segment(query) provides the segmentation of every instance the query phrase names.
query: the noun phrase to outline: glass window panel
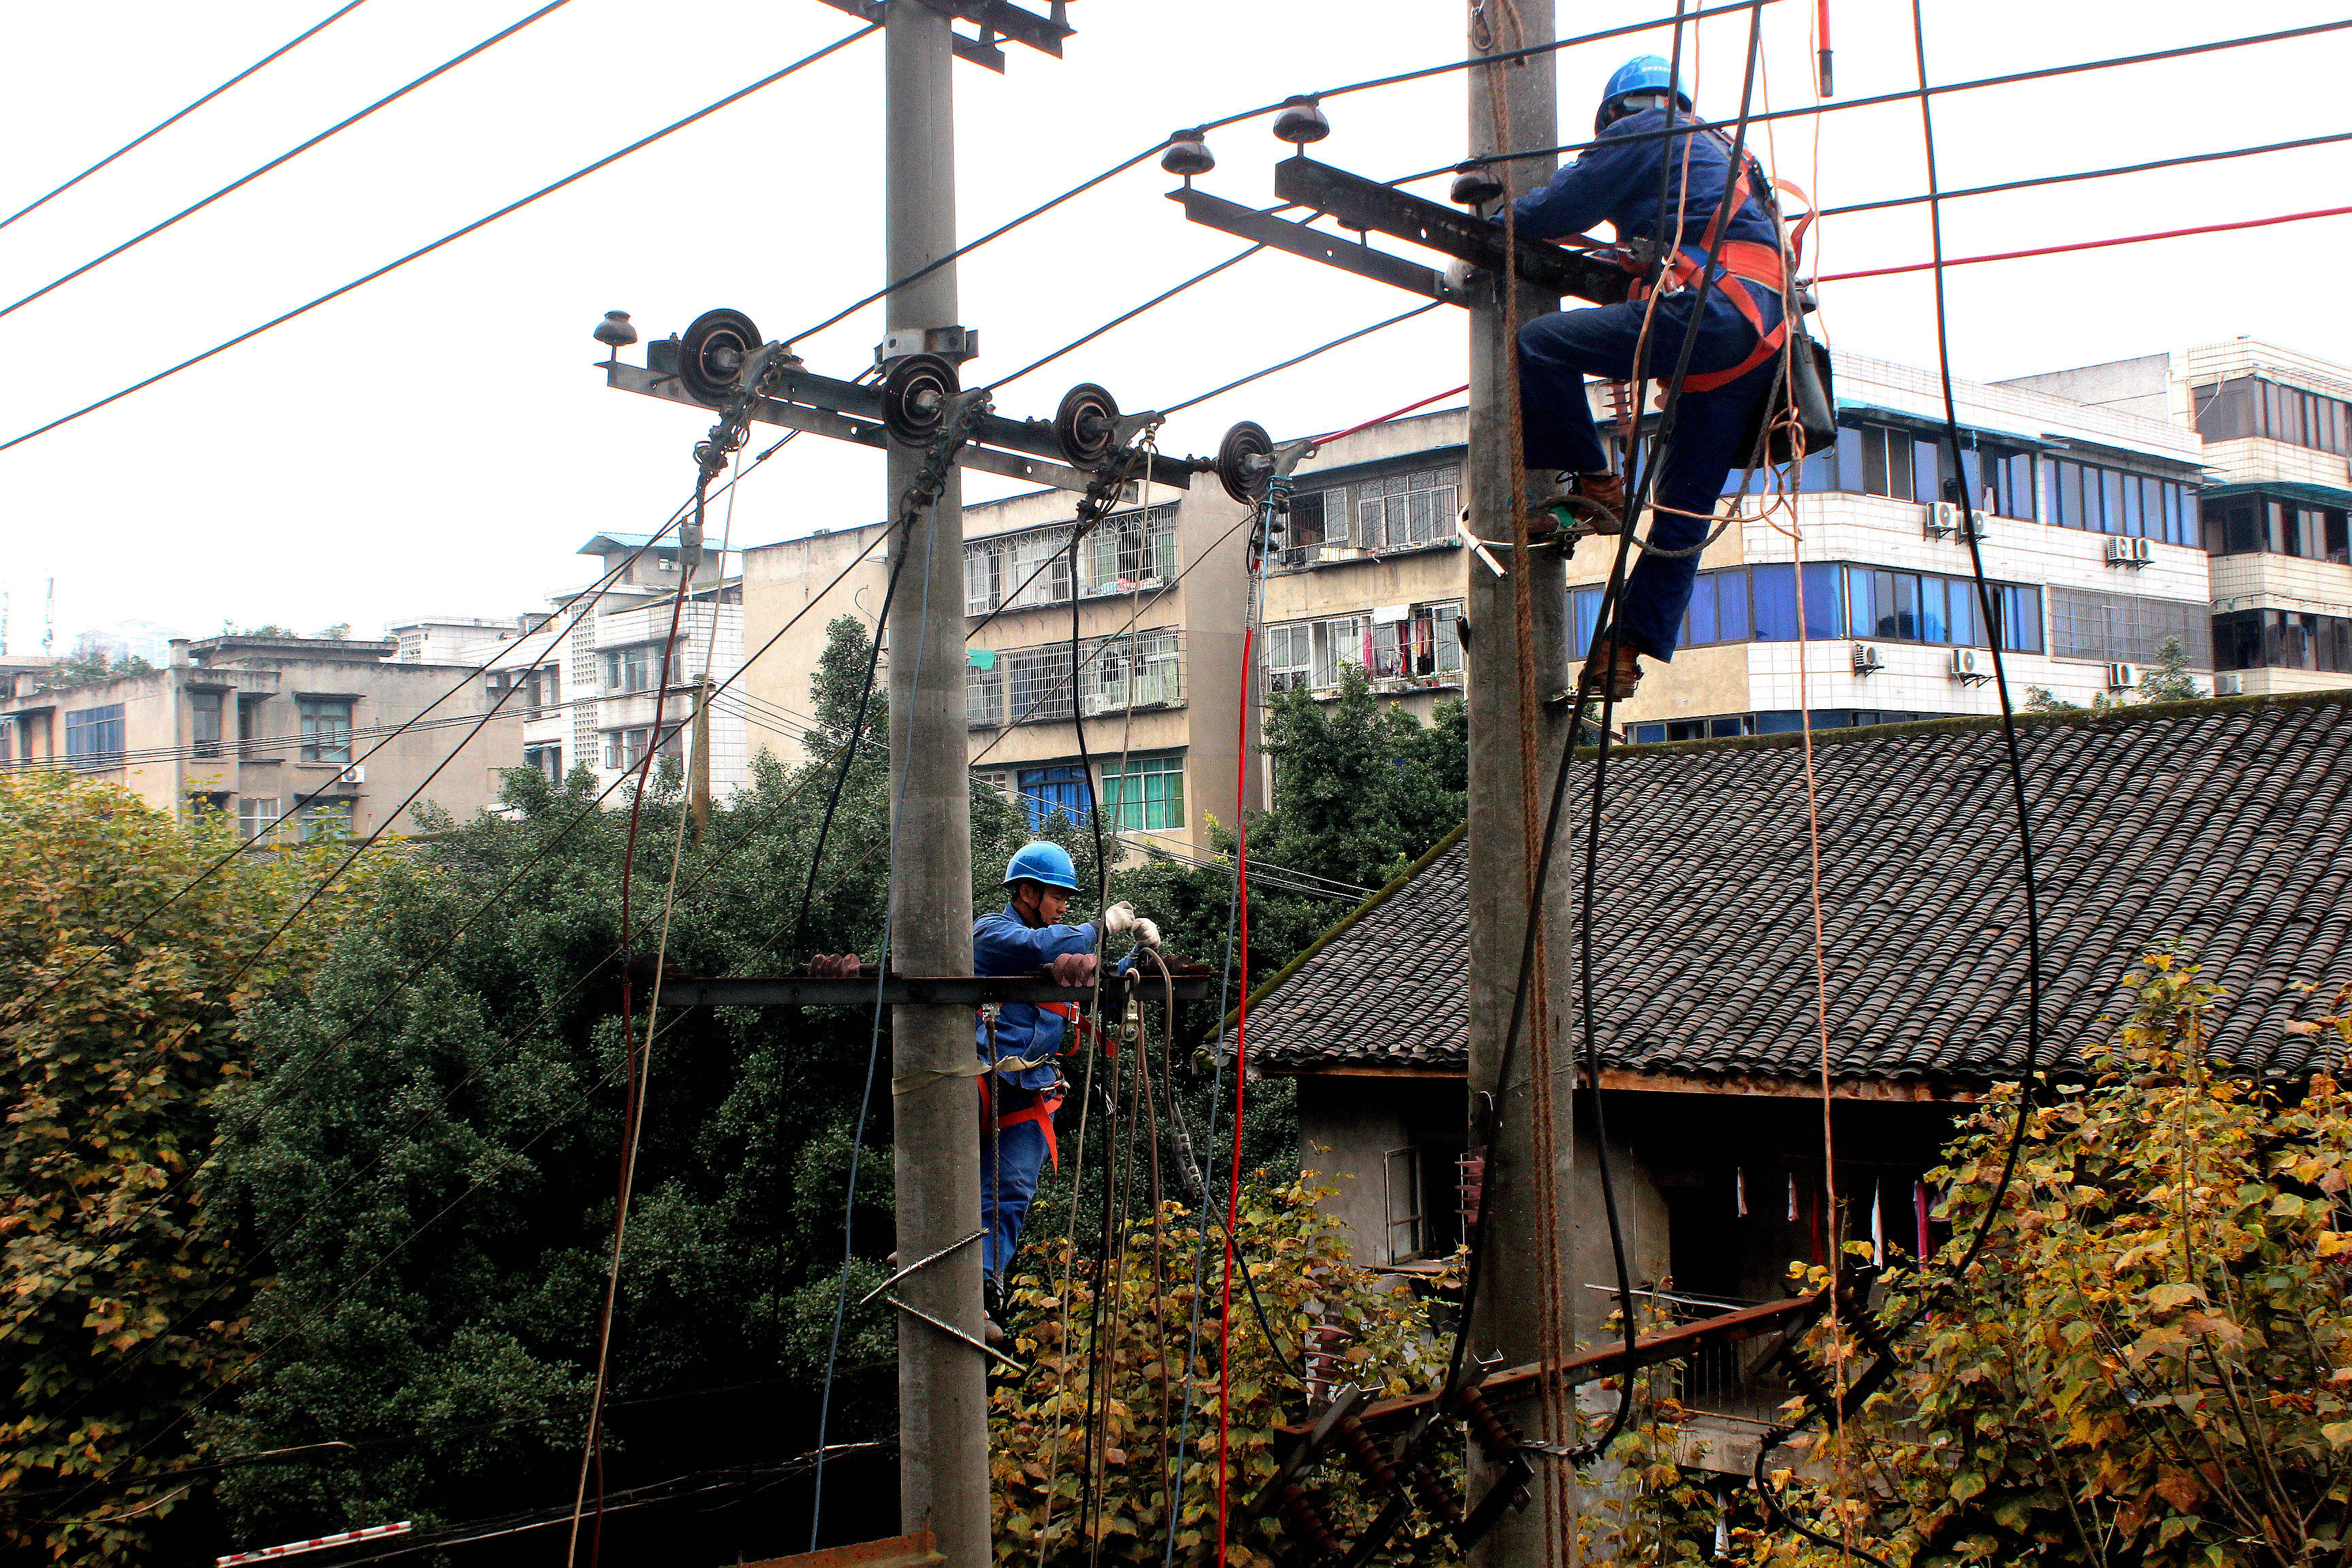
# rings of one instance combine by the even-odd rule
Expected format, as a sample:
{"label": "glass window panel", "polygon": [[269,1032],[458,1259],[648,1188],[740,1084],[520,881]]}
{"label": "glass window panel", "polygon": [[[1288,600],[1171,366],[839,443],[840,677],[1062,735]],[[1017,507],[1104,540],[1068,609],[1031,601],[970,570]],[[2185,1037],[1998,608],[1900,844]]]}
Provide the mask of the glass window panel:
{"label": "glass window panel", "polygon": [[1718,582],[1712,574],[1703,574],[1696,581],[1685,616],[1682,641],[1692,646],[1715,643],[1719,639],[1716,607]]}
{"label": "glass window panel", "polygon": [[1861,427],[1842,425],[1838,427],[1834,460],[1833,488],[1853,493],[1871,493],[1867,479],[1868,462],[1864,448],[1870,432]]}
{"label": "glass window panel", "polygon": [[1846,569],[1847,624],[1857,637],[1877,636],[1877,616],[1874,608],[1873,585],[1877,574],[1867,569],[1856,567]]}
{"label": "glass window panel", "polygon": [[1926,576],[1913,579],[1917,584],[1919,595],[1918,640],[1940,644],[1948,640],[1948,623],[1946,614],[1944,579]]}
{"label": "glass window panel", "polygon": [[1885,496],[1892,493],[1887,454],[1887,431],[1882,426],[1868,426],[1860,432],[1862,488],[1864,493]]}
{"label": "glass window panel", "polygon": [[301,699],[299,702],[300,745],[299,757],[302,762],[348,763],[352,759],[350,742],[352,705],[349,700]]}
{"label": "glass window panel", "polygon": [[1811,640],[1835,638],[1842,635],[1839,597],[1839,568],[1830,563],[1810,563],[1804,566],[1803,584],[1806,637]]}
{"label": "glass window panel", "polygon": [[1585,658],[1591,649],[1604,594],[1603,588],[1577,588],[1572,595],[1572,616],[1574,629],[1574,657]]}
{"label": "glass window panel", "polygon": [[1727,642],[1745,642],[1750,636],[1748,572],[1744,567],[1716,573],[1717,620],[1720,640]]}
{"label": "glass window panel", "polygon": [[[2100,469],[2100,528],[2105,532],[2117,533],[2126,531],[2126,514],[2125,493],[2126,476],[2115,469]],[[2086,482],[2086,506],[2089,500]]]}
{"label": "glass window panel", "polygon": [[1437,673],[1459,673],[1463,668],[1459,630],[1461,606],[1457,605],[1442,605],[1433,607],[1432,614],[1434,647],[1434,668]]}
{"label": "glass window panel", "polygon": [[1115,827],[1127,830],[1157,831],[1183,826],[1183,765],[1181,757],[1129,759],[1123,773],[1118,763],[1106,764],[1102,784],[1102,803]]}
{"label": "glass window panel", "polygon": [[1907,498],[1926,505],[1943,499],[1940,467],[1944,454],[1939,442],[1915,438],[1910,442],[1912,451],[1911,468],[1913,482]]}
{"label": "glass window panel", "polygon": [[1748,567],[1752,596],[1754,635],[1759,641],[1796,641],[1798,634],[1793,567],[1784,563]]}
{"label": "glass window panel", "polygon": [[201,758],[216,757],[222,753],[224,694],[217,692],[196,691],[190,693],[192,736],[194,756]]}

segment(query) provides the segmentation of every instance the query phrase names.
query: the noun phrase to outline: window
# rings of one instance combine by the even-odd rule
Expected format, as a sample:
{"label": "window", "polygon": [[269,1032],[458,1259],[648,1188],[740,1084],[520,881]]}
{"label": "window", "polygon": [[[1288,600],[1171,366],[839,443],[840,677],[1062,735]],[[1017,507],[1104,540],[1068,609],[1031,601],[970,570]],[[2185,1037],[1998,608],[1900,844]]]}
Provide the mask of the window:
{"label": "window", "polygon": [[635,767],[643,760],[651,727],[637,727],[606,731],[604,737],[604,767],[608,770],[622,770]]}
{"label": "window", "polygon": [[[1790,564],[1758,565],[1746,570],[1751,584],[1753,637],[1759,641],[1797,640],[1796,572]],[[1843,635],[1839,602],[1839,567],[1825,563],[1809,563],[1804,567],[1805,635],[1808,639],[1833,638]]]}
{"label": "window", "polygon": [[2252,609],[2213,616],[2214,668],[2223,669],[2277,668],[2352,674],[2352,618],[2271,609]]}
{"label": "window", "polygon": [[304,808],[300,818],[300,837],[303,842],[330,837],[340,838],[351,837],[352,826],[352,805],[347,800],[316,802]]}
{"label": "window", "polygon": [[2271,552],[2343,563],[2352,561],[2352,538],[2347,538],[2347,514],[2344,510],[2308,506],[2255,494],[2243,494],[2205,503],[2201,510],[2204,546],[2210,554]]}
{"label": "window", "polygon": [[1118,829],[1156,831],[1184,826],[1184,775],[1182,757],[1129,758],[1122,773],[1117,763],[1105,765],[1102,792],[1103,803],[1112,824]]}
{"label": "window", "polygon": [[1171,504],[1105,517],[1081,546],[1084,593],[1087,595],[1130,592],[1161,584],[1176,575],[1176,507]]}
{"label": "window", "polygon": [[301,762],[347,763],[352,760],[350,744],[352,702],[348,699],[302,698],[298,700]]}
{"label": "window", "polygon": [[251,840],[268,836],[275,830],[280,816],[278,797],[246,797],[239,798],[238,808],[239,831],[245,839]]}
{"label": "window", "polygon": [[1743,568],[1700,574],[1679,634],[1679,647],[1748,641],[1750,634],[1748,571]]}
{"label": "window", "polygon": [[1313,643],[1313,623],[1300,622],[1269,626],[1265,630],[1265,650],[1266,690],[1269,694],[1294,689],[1303,689],[1311,686],[1314,668]]}
{"label": "window", "polygon": [[2352,455],[2352,404],[2259,377],[2239,376],[2191,390],[2197,429],[2204,440],[2214,441],[2260,437],[2340,455]]}
{"label": "window", "polygon": [[2052,520],[2063,527],[2147,538],[2184,545],[2197,543],[2190,523],[2194,514],[2189,488],[2179,481],[2067,459],[2054,459],[2048,464],[2052,478]]}
{"label": "window", "polygon": [[1056,813],[1074,824],[1085,824],[1089,803],[1087,771],[1076,764],[1020,769],[1015,775],[1020,805],[1027,814],[1032,830],[1043,829]]}
{"label": "window", "polygon": [[[1804,565],[1805,637],[1809,641],[1847,637],[1988,647],[1974,579],[1816,563]],[[1796,573],[1789,564],[1768,564],[1700,574],[1676,646],[1795,640],[1797,632]],[[2026,585],[1994,584],[1992,589],[2006,650],[2039,652],[2042,643],[2041,589]],[[1576,657],[1584,657],[1591,647],[1602,592],[1598,586],[1574,590],[1571,598]]]}
{"label": "window", "polygon": [[[630,693],[653,689],[661,645],[649,644],[604,651],[604,683],[607,694]],[[669,685],[681,684],[684,648],[673,648],[667,677]]]}
{"label": "window", "polygon": [[1277,563],[1287,566],[1306,565],[1317,561],[1321,545],[1348,546],[1351,543],[1350,513],[1346,489],[1337,488],[1325,490],[1301,492],[1292,496],[1285,525],[1285,545]]}
{"label": "window", "polygon": [[542,745],[526,746],[524,753],[525,766],[539,773],[551,783],[560,784],[563,775],[561,744],[551,743]]}
{"label": "window", "polygon": [[255,742],[263,737],[263,710],[268,700],[267,697],[252,696],[240,696],[237,704],[239,754],[245,757],[254,757],[257,750]]}
{"label": "window", "polygon": [[2179,639],[2191,666],[2211,668],[2213,626],[2207,605],[2200,602],[2187,603],[2053,586],[2049,591],[2051,608],[2051,652],[2053,656],[2108,662],[2155,663],[2167,639]]}
{"label": "window", "polygon": [[1395,549],[1454,536],[1458,508],[1459,468],[1452,468],[1406,472],[1364,481],[1352,487],[1356,499],[1357,542],[1371,550]]}
{"label": "window", "polygon": [[[1374,625],[1369,616],[1346,616],[1321,620],[1287,623],[1266,628],[1268,691],[1302,689],[1326,689],[1339,685],[1340,666],[1349,664],[1371,668]],[[1454,638],[1458,657],[1458,635]],[[1434,637],[1434,613],[1431,627]]]}
{"label": "window", "polygon": [[[984,615],[999,608],[1024,608],[1067,602],[1071,596],[1069,547],[1074,527],[1064,525],[966,542],[967,615]],[[1173,507],[1150,509],[1153,513],[1166,512],[1167,554],[1172,559]],[[1140,567],[1143,553],[1150,552],[1152,528],[1143,527],[1134,563]],[[1115,547],[1108,564],[1115,570],[1118,563]],[[1139,520],[1145,513],[1124,514]],[[1082,558],[1092,559],[1083,548]]]}
{"label": "window", "polygon": [[118,703],[66,712],[67,756],[86,768],[121,766],[125,750],[124,705]]}
{"label": "window", "polygon": [[217,691],[192,691],[189,695],[193,752],[196,758],[215,758],[222,755],[224,694]]}
{"label": "window", "polygon": [[[1914,460],[1916,442],[1908,432],[1888,426],[1871,425],[1853,432],[1858,458],[1861,492],[1907,500],[1916,499]],[[1841,446],[1845,445],[1846,430],[1841,430]]]}
{"label": "window", "polygon": [[1370,674],[1385,678],[1432,678],[1460,673],[1461,664],[1458,626],[1461,605],[1452,604],[1398,606],[1394,612],[1376,611],[1372,619]]}
{"label": "window", "polygon": [[539,710],[558,706],[560,702],[560,668],[552,664],[536,668],[530,675],[530,689],[527,700],[532,716],[537,716]]}
{"label": "window", "polygon": [[1004,676],[998,655],[985,650],[971,650],[967,657],[967,719],[970,725],[975,727],[995,727],[1004,723]]}
{"label": "window", "polygon": [[1382,1174],[1386,1260],[1392,1263],[1411,1261],[1423,1257],[1424,1220],[1420,1149],[1409,1146],[1385,1152],[1382,1163]]}

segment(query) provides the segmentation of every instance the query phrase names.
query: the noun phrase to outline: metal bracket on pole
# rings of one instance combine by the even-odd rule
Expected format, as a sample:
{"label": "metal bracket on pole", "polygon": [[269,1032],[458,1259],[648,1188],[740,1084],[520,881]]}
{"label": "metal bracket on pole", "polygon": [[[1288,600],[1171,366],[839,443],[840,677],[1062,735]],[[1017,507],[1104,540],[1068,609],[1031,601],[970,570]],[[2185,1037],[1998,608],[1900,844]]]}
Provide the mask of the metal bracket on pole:
{"label": "metal bracket on pole", "polygon": [[[1062,54],[1061,42],[1074,32],[1057,17],[1043,18],[1002,0],[921,0],[929,8],[950,18],[971,21],[983,29],[978,39],[950,33],[951,46],[958,58],[1000,73],[1007,68],[1005,55],[996,45],[998,38],[1014,41],[1058,58]],[[872,24],[884,20],[884,0],[824,0],[824,4]]]}
{"label": "metal bracket on pole", "polygon": [[949,1336],[1003,1363],[1018,1373],[1024,1373],[1029,1369],[1023,1363],[937,1317],[894,1297],[887,1298],[889,1304]]}
{"label": "metal bracket on pole", "polygon": [[[1463,260],[1489,271],[1500,271],[1507,260],[1502,230],[1487,219],[1298,155],[1276,163],[1276,190],[1286,201],[1364,235],[1378,232]],[[1435,300],[1467,306],[1468,298],[1450,286],[1443,273],[1403,258],[1186,186],[1168,195],[1183,205],[1188,219]],[[1598,303],[1612,303],[1626,299],[1633,277],[1611,260],[1522,237],[1516,251],[1518,277],[1549,293],[1569,295]]]}
{"label": "metal bracket on pole", "polygon": [[[883,449],[887,447],[878,386],[824,376],[791,363],[770,371],[769,381],[773,395],[754,399],[748,412],[751,420]],[[1041,486],[1085,494],[1095,477],[1064,462],[1050,420],[1014,420],[992,414],[982,417],[953,459],[958,466],[996,473]],[[608,386],[699,409],[706,408],[687,389],[677,370],[675,342],[650,342],[646,366],[604,362]],[[1184,459],[1151,455],[1132,477],[1179,489],[1190,489],[1195,465]]]}

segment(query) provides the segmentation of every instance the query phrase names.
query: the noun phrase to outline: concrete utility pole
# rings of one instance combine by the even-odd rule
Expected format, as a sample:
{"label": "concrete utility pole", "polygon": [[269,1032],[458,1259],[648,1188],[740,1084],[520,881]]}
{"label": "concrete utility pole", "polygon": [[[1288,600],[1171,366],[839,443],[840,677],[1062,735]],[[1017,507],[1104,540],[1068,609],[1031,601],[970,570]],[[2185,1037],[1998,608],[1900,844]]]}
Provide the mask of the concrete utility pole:
{"label": "concrete utility pole", "polygon": [[[937,501],[894,539],[893,551],[909,555],[889,616],[890,761],[895,801],[889,889],[892,967],[906,974],[965,974],[971,965],[969,772],[965,712],[963,540],[957,470],[950,465]],[[970,1073],[974,1055],[969,1007],[896,1005],[893,1018],[897,1247],[901,1259],[929,1258],[972,1233],[980,1214],[978,1131]],[[930,1531],[950,1568],[985,1568],[991,1560],[984,1362],[980,1351],[904,1312],[898,1322],[902,1530]],[[955,247],[950,19],[917,0],[888,0],[886,22],[887,277],[901,279]],[[966,1246],[902,1282],[903,1300],[977,1339],[982,1330],[980,1249]],[[925,331],[957,323],[956,272],[951,263],[889,296],[887,329],[920,343]],[[893,441],[887,455],[887,515],[895,516],[926,455]]]}
{"label": "concrete utility pole", "polygon": [[[1529,845],[1523,811],[1520,731],[1521,666],[1532,665],[1539,700],[1569,687],[1564,563],[1557,550],[1532,551],[1533,646],[1521,647],[1515,615],[1515,585],[1465,552],[1468,729],[1468,1079],[1475,1119],[1490,1103],[1500,1119],[1499,1168],[1487,1172],[1482,1221],[1489,1235],[1469,1349],[1517,1365],[1537,1360],[1546,1293],[1539,1272],[1532,1157],[1529,1038],[1538,996],[1531,996],[1511,1085],[1497,1084],[1525,931]],[[1515,491],[1510,401],[1517,363],[1507,327],[1557,309],[1559,301],[1515,280],[1500,280],[1470,309],[1469,439],[1465,478],[1473,533],[1483,540],[1509,542],[1520,498]],[[1468,144],[1475,153],[1557,143],[1556,57],[1548,53],[1510,65],[1470,70]],[[1537,1478],[1527,1510],[1511,1514],[1472,1552],[1472,1563],[1519,1567],[1550,1562],[1554,1527],[1543,1477]],[[1573,1128],[1570,1072],[1555,1073],[1555,1181],[1559,1198],[1559,1257],[1569,1258]],[[1496,19],[1491,38],[1474,35],[1471,47],[1499,52],[1554,38],[1554,0],[1517,0],[1523,37]],[[1538,708],[1538,833],[1572,710],[1572,704]],[[1570,927],[1553,899],[1547,930],[1553,1016],[1564,1020]],[[1518,160],[1494,167],[1513,196],[1543,183],[1556,160]],[[1472,1446],[1474,1498],[1495,1479]],[[1566,1030],[1555,1031],[1555,1068],[1567,1068]],[[1503,310],[1503,287],[1517,289],[1511,318]],[[1483,1140],[1484,1127],[1472,1126],[1473,1147]],[[1577,1282],[1562,1279],[1557,1289],[1572,1293]]]}

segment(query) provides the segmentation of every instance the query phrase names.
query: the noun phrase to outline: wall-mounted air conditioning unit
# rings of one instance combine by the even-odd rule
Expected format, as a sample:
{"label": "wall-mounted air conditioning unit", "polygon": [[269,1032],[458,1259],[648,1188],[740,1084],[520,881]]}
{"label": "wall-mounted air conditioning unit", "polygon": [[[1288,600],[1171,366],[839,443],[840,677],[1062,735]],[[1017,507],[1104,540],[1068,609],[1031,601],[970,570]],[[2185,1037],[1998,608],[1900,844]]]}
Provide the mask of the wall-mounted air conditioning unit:
{"label": "wall-mounted air conditioning unit", "polygon": [[[1958,502],[1939,501],[1927,504],[1925,509],[1925,535],[1932,539],[1969,537],[1969,514]],[[1976,514],[1973,537],[1983,538],[1982,514]]]}
{"label": "wall-mounted air conditioning unit", "polygon": [[354,764],[344,769],[333,782],[337,784],[349,784],[353,785],[363,784],[365,781],[365,770],[363,765]]}
{"label": "wall-mounted air conditioning unit", "polygon": [[1993,679],[1990,653],[1969,647],[1956,647],[1951,652],[1948,666],[1949,677],[1965,684],[1978,684]]}
{"label": "wall-mounted air conditioning unit", "polygon": [[1089,718],[1114,710],[1117,705],[1109,695],[1098,693],[1087,693],[1081,698],[1081,713]]}
{"label": "wall-mounted air conditioning unit", "polygon": [[2244,681],[2242,674],[2216,674],[2213,679],[2213,695],[2218,697],[2244,695]]}
{"label": "wall-mounted air conditioning unit", "polygon": [[1866,676],[1884,668],[1884,663],[1880,649],[1875,644],[1855,643],[1852,650],[1852,668],[1856,676]]}
{"label": "wall-mounted air conditioning unit", "polygon": [[2149,564],[2153,559],[2151,542],[2145,538],[2110,537],[2105,541],[2105,558],[2107,564],[2137,568]]}
{"label": "wall-mounted air conditioning unit", "polygon": [[2128,663],[2111,663],[2106,666],[2106,685],[2109,691],[2125,691],[2132,689],[2137,685],[2137,672],[2135,665]]}

